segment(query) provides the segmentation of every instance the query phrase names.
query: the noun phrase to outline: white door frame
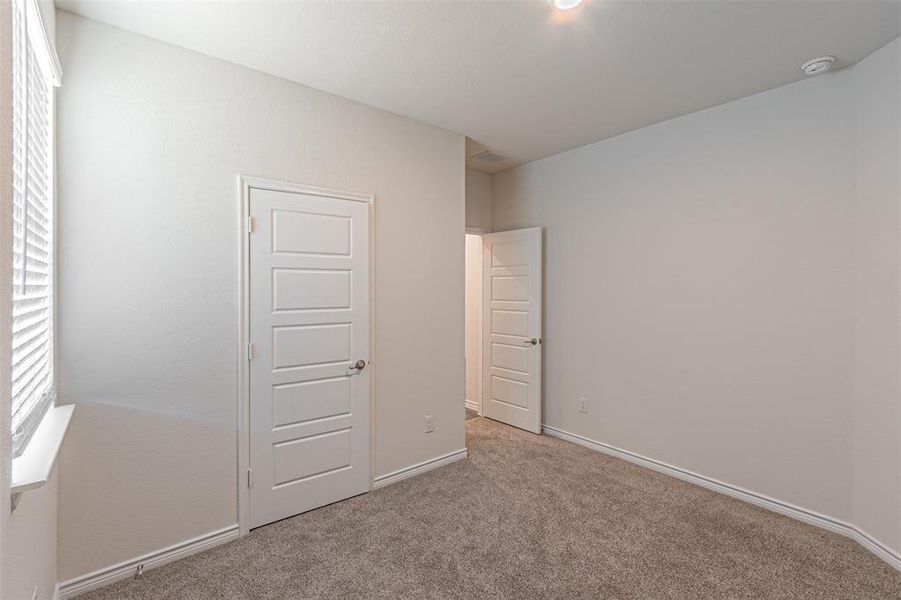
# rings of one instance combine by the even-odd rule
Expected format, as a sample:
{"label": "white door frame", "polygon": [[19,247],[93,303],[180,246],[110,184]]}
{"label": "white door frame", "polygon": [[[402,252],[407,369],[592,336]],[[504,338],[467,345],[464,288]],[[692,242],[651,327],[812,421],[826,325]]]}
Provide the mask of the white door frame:
{"label": "white door frame", "polygon": [[[484,290],[480,288],[480,293],[477,318],[477,344],[476,377],[478,382],[476,399],[466,399],[475,404],[477,413],[482,416],[482,400],[483,392],[482,387],[483,367],[482,362],[483,346],[483,318]],[[481,237],[487,233],[483,228],[473,227],[465,227],[465,234],[477,235]],[[464,303],[468,301],[468,296],[469,290],[465,289]],[[481,260],[480,265],[479,279],[481,288],[482,271]]]}
{"label": "white door frame", "polygon": [[237,225],[238,247],[237,276],[238,280],[237,389],[237,508],[239,534],[243,536],[249,532],[249,500],[248,475],[250,464],[250,439],[249,418],[250,384],[248,358],[250,335],[250,304],[249,299],[250,251],[249,236],[251,230],[249,198],[251,189],[261,189],[326,197],[367,203],[369,208],[369,258],[370,344],[368,369],[372,369],[369,394],[370,402],[370,442],[369,489],[373,490],[373,481],[375,454],[375,383],[377,364],[375,353],[375,283],[374,195],[351,192],[238,174],[237,179],[239,200]]}

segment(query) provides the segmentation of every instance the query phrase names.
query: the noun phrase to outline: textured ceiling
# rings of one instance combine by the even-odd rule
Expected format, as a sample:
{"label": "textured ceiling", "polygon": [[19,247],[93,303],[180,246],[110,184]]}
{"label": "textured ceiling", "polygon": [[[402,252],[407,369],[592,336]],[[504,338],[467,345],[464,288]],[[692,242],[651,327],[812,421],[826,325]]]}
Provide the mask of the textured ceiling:
{"label": "textured ceiling", "polygon": [[59,7],[81,15],[461,133],[476,141],[471,148],[485,148],[507,155],[510,160],[479,167],[487,171],[496,171],[801,79],[800,64],[811,57],[834,53],[840,67],[852,64],[901,34],[901,3],[860,1],[776,1],[658,2],[587,0],[576,11],[554,12],[544,0],[485,2],[476,0],[403,2],[187,2],[56,0]]}

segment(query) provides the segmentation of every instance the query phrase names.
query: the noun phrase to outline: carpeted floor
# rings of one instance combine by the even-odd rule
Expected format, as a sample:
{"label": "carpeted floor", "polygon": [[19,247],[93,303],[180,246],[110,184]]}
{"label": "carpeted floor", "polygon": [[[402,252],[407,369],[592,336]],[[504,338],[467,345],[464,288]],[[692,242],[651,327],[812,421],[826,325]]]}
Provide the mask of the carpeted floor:
{"label": "carpeted floor", "polygon": [[726,497],[553,438],[536,436],[477,417],[466,422],[469,459],[375,492],[329,506],[255,530],[244,538],[80,597],[84,600],[226,599],[533,599],[656,600],[741,599],[878,600],[901,599],[901,575],[850,540]]}

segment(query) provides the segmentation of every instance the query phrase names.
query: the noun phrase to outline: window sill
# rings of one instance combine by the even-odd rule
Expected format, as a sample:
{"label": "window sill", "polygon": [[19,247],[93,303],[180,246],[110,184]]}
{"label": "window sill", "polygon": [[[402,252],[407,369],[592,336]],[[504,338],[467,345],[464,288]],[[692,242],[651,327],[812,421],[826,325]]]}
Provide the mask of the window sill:
{"label": "window sill", "polygon": [[12,460],[12,472],[10,494],[16,494],[41,487],[47,483],[56,461],[57,456],[75,408],[75,404],[63,406],[52,406],[44,416],[22,455]]}

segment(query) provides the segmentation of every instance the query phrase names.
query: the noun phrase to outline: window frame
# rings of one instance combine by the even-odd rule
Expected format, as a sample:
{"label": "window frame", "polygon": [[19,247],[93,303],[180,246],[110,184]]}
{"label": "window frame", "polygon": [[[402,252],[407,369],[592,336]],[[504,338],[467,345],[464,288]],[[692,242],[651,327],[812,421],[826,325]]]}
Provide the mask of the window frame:
{"label": "window frame", "polygon": [[[24,108],[24,139],[18,151],[24,153],[22,173],[25,183],[24,188],[23,209],[28,212],[29,144],[28,129],[32,111],[30,104],[32,71],[29,56],[30,50],[41,76],[41,84],[46,86],[46,105],[42,104],[39,110],[46,113],[47,120],[46,143],[46,166],[47,206],[49,210],[49,268],[47,298],[47,323],[49,384],[48,388],[20,421],[17,430],[13,430],[11,421],[12,459],[22,456],[39,425],[56,401],[56,334],[57,218],[55,131],[55,88],[60,86],[61,72],[54,45],[47,33],[41,10],[36,0],[12,0],[11,5],[13,28],[13,122],[17,123]],[[27,243],[23,249],[23,271],[28,265]],[[11,420],[16,408],[11,397],[10,412]],[[11,294],[18,282],[13,281],[7,292]],[[16,111],[16,100],[21,97],[22,101]],[[27,227],[22,235],[27,239]],[[12,345],[14,336],[7,342]],[[12,152],[17,152],[16,143]]]}

